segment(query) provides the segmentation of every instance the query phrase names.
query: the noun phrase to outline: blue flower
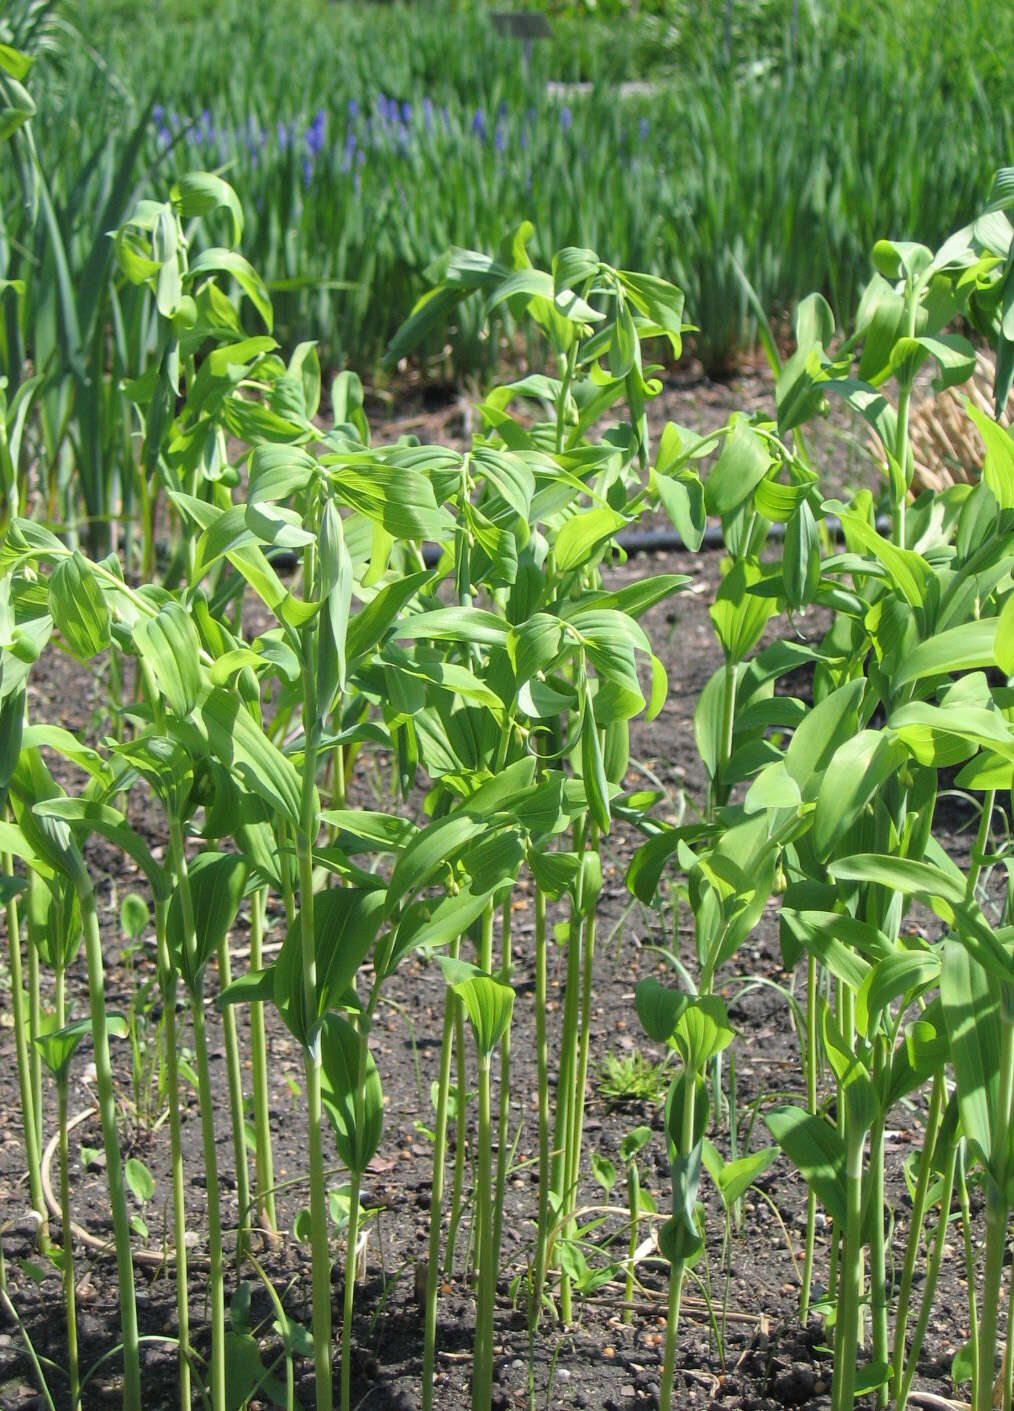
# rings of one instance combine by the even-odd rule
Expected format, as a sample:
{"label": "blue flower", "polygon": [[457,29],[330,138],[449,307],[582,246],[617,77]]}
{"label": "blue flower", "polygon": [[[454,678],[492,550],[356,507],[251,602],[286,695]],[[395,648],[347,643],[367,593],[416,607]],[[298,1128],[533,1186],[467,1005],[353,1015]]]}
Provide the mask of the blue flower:
{"label": "blue flower", "polygon": [[570,128],[572,124],[572,114],[570,108],[565,106],[561,109],[560,116],[560,123],[562,131],[566,133]]}
{"label": "blue flower", "polygon": [[472,124],[472,129],[473,133],[480,141],[485,142],[486,138],[486,125],[484,115],[482,109],[477,109],[473,117]]}
{"label": "blue flower", "polygon": [[353,98],[349,98],[347,105],[347,115],[350,120],[354,120],[359,115],[359,107],[357,101]]}
{"label": "blue flower", "polygon": [[424,125],[427,131],[431,130],[433,122],[433,104],[428,95],[423,100],[423,111]]}
{"label": "blue flower", "polygon": [[312,179],[313,169],[313,161],[308,157],[303,159],[303,180],[304,188],[309,188]]}
{"label": "blue flower", "polygon": [[647,141],[650,131],[650,126],[648,120],[643,117],[639,120],[638,129],[641,142]]}
{"label": "blue flower", "polygon": [[402,103],[401,110],[401,119],[404,124],[410,123],[412,118],[412,106],[408,101]]}
{"label": "blue flower", "polygon": [[317,111],[311,124],[306,133],[306,146],[311,157],[316,157],[323,149],[325,132],[326,114],[322,109]]}
{"label": "blue flower", "polygon": [[162,124],[165,116],[165,110],[162,104],[155,104],[152,110],[152,119],[155,124]]}
{"label": "blue flower", "polygon": [[279,120],[277,124],[277,139],[279,150],[284,152],[288,147],[290,140],[290,133],[286,124]]}

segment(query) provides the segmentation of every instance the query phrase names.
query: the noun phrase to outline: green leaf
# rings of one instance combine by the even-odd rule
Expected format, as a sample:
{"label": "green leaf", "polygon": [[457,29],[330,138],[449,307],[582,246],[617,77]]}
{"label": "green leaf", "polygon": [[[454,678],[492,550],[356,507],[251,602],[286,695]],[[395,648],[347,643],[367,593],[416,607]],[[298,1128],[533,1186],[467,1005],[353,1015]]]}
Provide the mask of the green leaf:
{"label": "green leaf", "polygon": [[210,690],[196,713],[196,718],[205,730],[210,748],[217,757],[249,791],[264,799],[294,826],[298,826],[301,814],[301,779],[294,766],[267,737],[241,704],[236,694],[223,688]]}
{"label": "green leaf", "polygon": [[920,643],[901,660],[894,674],[894,685],[900,686],[923,677],[986,668],[996,665],[998,625],[999,618],[987,618],[968,622],[933,636]]}
{"label": "green leaf", "polygon": [[171,885],[168,872],[155,861],[141,836],[130,828],[122,814],[117,810],[94,799],[61,796],[48,798],[35,805],[34,812],[40,820],[52,819],[78,825],[85,831],[95,832],[106,838],[133,860],[142,870],[150,884],[156,900],[166,899],[170,895]]}
{"label": "green leaf", "polygon": [[844,1141],[829,1122],[795,1106],[783,1105],[764,1115],[764,1120],[778,1146],[800,1172],[823,1206],[839,1226],[844,1226],[846,1215],[846,1157]]}
{"label": "green leaf", "polygon": [[983,439],[986,450],[982,473],[983,480],[1002,509],[1014,509],[1014,438],[994,421],[967,400],[966,409]]}
{"label": "green leaf", "polygon": [[906,758],[906,750],[889,732],[865,730],[839,745],[825,770],[819,788],[813,820],[813,842],[818,859],[826,859],[860,814],[899,768]]}
{"label": "green leaf", "polygon": [[258,1391],[270,1398],[275,1406],[286,1405],[286,1388],[263,1363],[259,1345],[255,1337],[250,1332],[237,1332],[230,1329],[225,1332],[225,1378],[226,1384],[225,1411],[244,1411],[253,1395]]}
{"label": "green leaf", "polygon": [[826,512],[838,515],[846,532],[847,542],[858,546],[870,553],[884,566],[897,590],[912,607],[919,608],[924,604],[932,576],[931,570],[922,555],[913,550],[898,547],[882,537],[865,518],[837,500],[826,501],[824,507]]}
{"label": "green leaf", "polygon": [[763,570],[755,564],[738,560],[725,575],[717,591],[715,601],[709,612],[727,662],[739,663],[759,640],[767,622],[777,609],[776,600],[760,596],[749,591],[764,578]]}
{"label": "green leaf", "polygon": [[959,903],[964,900],[965,888],[932,863],[890,855],[864,854],[830,862],[828,870],[835,878],[875,883],[896,891],[924,899],[938,898],[946,902]]}
{"label": "green leaf", "polygon": [[587,564],[596,552],[610,541],[628,522],[626,517],[606,506],[598,506],[574,515],[565,522],[556,535],[554,546],[557,571],[564,573]]}
{"label": "green leaf", "polygon": [[377,1066],[365,1043],[350,1022],[335,1013],[324,1015],[320,1030],[322,1101],[335,1132],[339,1155],[350,1172],[362,1176],[379,1147],[383,1128],[383,1094]]}
{"label": "green leaf", "polygon": [[233,245],[238,245],[242,237],[244,222],[242,208],[235,192],[231,186],[219,177],[207,172],[193,172],[182,175],[171,189],[170,199],[181,217],[185,220],[206,214],[214,209],[224,209],[230,214]]}
{"label": "green leaf", "polygon": [[[71,1060],[82,1040],[92,1036],[92,1021],[90,1016],[72,1022],[59,1029],[49,1029],[44,1015],[43,1020],[43,1031],[33,1039],[41,1053],[47,1068],[58,1080],[66,1080]],[[129,1032],[125,1019],[119,1014],[108,1014],[106,1021],[106,1030],[109,1037],[126,1038]]]}
{"label": "green leaf", "polygon": [[475,1039],[480,1061],[487,1062],[510,1025],[515,995],[512,987],[487,974],[477,972],[451,986],[462,1001]]}
{"label": "green leaf", "polygon": [[193,859],[188,868],[188,883],[193,921],[193,934],[188,937],[181,886],[177,886],[170,900],[167,917],[166,936],[175,963],[193,992],[197,992],[205,965],[225,940],[234,921],[244,892],[247,876],[246,861],[239,855],[205,852]]}
{"label": "green leaf", "polygon": [[673,1041],[684,1060],[687,1071],[701,1074],[710,1060],[733,1042],[734,1032],[728,1022],[725,1004],[718,995],[702,995],[693,998],[680,1014],[673,1032]]}
{"label": "green leaf", "polygon": [[398,639],[445,640],[494,647],[507,646],[508,625],[493,613],[477,608],[453,607],[437,609],[413,615],[399,622],[395,634]]}
{"label": "green leaf", "polygon": [[1002,991],[997,979],[977,963],[959,940],[948,939],[944,944],[940,988],[951,1059],[956,1081],[959,1110],[964,1133],[997,1183],[1004,1183],[1007,1173],[997,1169],[992,1159],[999,1141],[1001,1147],[1009,1145],[1010,1135],[1001,1131],[1006,1115],[1000,1111],[1002,1032]]}
{"label": "green leaf", "polygon": [[778,1147],[768,1147],[733,1161],[725,1162],[710,1141],[703,1142],[703,1163],[719,1192],[724,1207],[727,1211],[743,1196],[748,1188],[768,1169],[778,1152]]}
{"label": "green leaf", "polygon": [[601,831],[607,834],[610,824],[609,785],[606,775],[602,750],[590,695],[585,695],[582,715],[581,738],[581,774],[591,816]]}
{"label": "green leaf", "polygon": [[771,457],[765,441],[742,417],[737,417],[715,465],[704,484],[705,502],[708,512],[720,516],[726,516],[751,496],[756,487],[766,475],[771,465]]}
{"label": "green leaf", "polygon": [[187,717],[197,704],[202,688],[200,660],[200,644],[191,616],[179,602],[171,601],[162,606],[154,618],[139,618],[134,627],[133,637],[142,659],[173,712],[181,718]]}
{"label": "green leaf", "polygon": [[156,1184],[153,1176],[145,1164],[137,1158],[129,1157],[124,1164],[124,1175],[130,1189],[135,1198],[142,1204],[147,1203],[154,1195]]}
{"label": "green leaf", "polygon": [[205,250],[194,259],[189,268],[191,278],[207,273],[223,273],[235,279],[257,310],[270,333],[273,321],[270,297],[264,282],[245,258],[237,252],[222,248],[214,247]]}
{"label": "green leaf", "polygon": [[49,579],[48,606],[56,628],[63,636],[72,653],[80,660],[86,660],[102,652],[109,646],[111,638],[111,619],[109,609],[92,567],[80,552],[76,551],[56,564]]}
{"label": "green leaf", "polygon": [[640,1022],[645,1031],[654,1042],[668,1044],[674,1035],[677,1023],[691,1001],[691,996],[664,986],[654,976],[647,976],[639,982],[635,990],[635,1005]]}

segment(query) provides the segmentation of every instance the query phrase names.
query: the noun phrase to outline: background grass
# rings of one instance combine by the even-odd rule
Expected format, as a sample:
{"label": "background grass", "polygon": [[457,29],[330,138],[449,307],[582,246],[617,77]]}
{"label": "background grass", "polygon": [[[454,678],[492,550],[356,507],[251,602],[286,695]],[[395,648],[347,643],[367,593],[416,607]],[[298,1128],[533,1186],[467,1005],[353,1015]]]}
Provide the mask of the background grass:
{"label": "background grass", "polygon": [[[37,137],[69,244],[91,248],[106,176],[136,122],[146,126],[135,174],[139,189],[165,189],[173,176],[194,166],[221,170],[237,188],[249,216],[245,252],[270,280],[299,284],[275,295],[282,340],[318,339],[325,363],[372,372],[390,336],[426,285],[425,268],[450,243],[492,249],[524,218],[534,220],[536,261],[565,244],[588,245],[612,262],[665,275],[683,286],[705,364],[720,370],[752,344],[755,329],[733,262],[737,261],[776,318],[812,288],[822,290],[845,320],[869,274],[869,248],[882,235],[933,242],[973,214],[996,167],[1014,158],[1005,61],[1014,47],[1014,10],[967,1],[912,0],[890,9],[870,4],[744,0],[701,7],[686,0],[633,16],[612,0],[621,21],[557,5],[553,39],[535,44],[529,73],[518,42],[496,36],[482,7],[417,7],[310,0],[261,5],[76,0],[64,12],[84,37],[36,66]],[[436,371],[480,379],[492,372],[499,340],[481,337],[477,312],[466,307],[449,333],[425,351]],[[2,174],[9,276],[17,274],[18,219],[8,174]],[[620,98],[614,84],[637,77],[653,83],[652,93]],[[591,81],[592,91],[547,94],[547,82]]]}

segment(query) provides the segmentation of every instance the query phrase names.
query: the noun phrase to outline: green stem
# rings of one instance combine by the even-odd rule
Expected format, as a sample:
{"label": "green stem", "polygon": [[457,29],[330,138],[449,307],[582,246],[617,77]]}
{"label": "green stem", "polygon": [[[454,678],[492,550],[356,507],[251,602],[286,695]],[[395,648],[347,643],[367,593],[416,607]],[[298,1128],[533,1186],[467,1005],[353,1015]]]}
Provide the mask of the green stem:
{"label": "green stem", "polygon": [[[807,1093],[807,1111],[814,1117],[817,1113],[818,1059],[817,1047],[818,1031],[817,983],[818,979],[817,961],[814,954],[809,953],[807,959],[806,1069]],[[812,1186],[808,1186],[804,1264],[799,1308],[801,1322],[805,1325],[809,1318],[815,1252],[817,1201],[816,1193]]]}
{"label": "green stem", "polygon": [[176,878],[183,922],[183,942],[191,978],[187,986],[194,1040],[195,1067],[197,1075],[207,1199],[209,1266],[208,1290],[211,1309],[211,1395],[214,1411],[226,1411],[225,1317],[224,1268],[218,1166],[214,1122],[214,1098],[212,1092],[201,974],[198,957],[195,914],[184,847],[182,825],[178,814],[170,813],[169,820],[171,862]]}
{"label": "green stem", "polygon": [[907,1368],[906,1359],[906,1340],[912,1290],[925,1219],[928,1194],[932,1175],[936,1144],[943,1109],[944,1083],[942,1073],[934,1074],[927,1114],[922,1153],[914,1196],[896,1309],[892,1364],[894,1371],[893,1395],[896,1403],[901,1406]]}
{"label": "green stem", "polygon": [[[659,1411],[671,1411],[676,1348],[678,1333],[682,1293],[686,1272],[686,1259],[680,1256],[671,1264],[665,1348],[660,1388]],[[687,1069],[685,1076],[685,1094],[683,1108],[680,1143],[680,1152],[686,1160],[692,1150],[694,1137],[696,1098],[696,1075]]]}
{"label": "green stem", "polygon": [[[245,1125],[245,1105],[243,1092],[241,1063],[235,1007],[230,1005],[224,1007],[221,1013],[229,1095],[231,1128],[239,1215],[236,1256],[238,1266],[250,1251],[250,1216],[251,1206]],[[220,990],[225,989],[232,981],[230,956],[227,937],[223,937],[217,949]]]}
{"label": "green stem", "polygon": [[58,1080],[58,1098],[60,1199],[62,1232],[62,1280],[67,1333],[69,1390],[72,1409],[77,1407],[80,1383],[76,1314],[76,1293],[73,1255],[69,1171],[68,1129],[68,1085],[66,1072]]}
{"label": "green stem", "polygon": [[[501,1041],[500,1057],[499,1109],[497,1139],[497,1153],[492,1246],[494,1266],[498,1268],[502,1241],[503,1211],[510,1141],[510,1084],[511,1028],[508,1024]],[[501,910],[501,953],[500,980],[506,985],[510,985],[512,974],[511,947],[511,895],[507,896]]]}
{"label": "green stem", "polygon": [[[422,1411],[432,1411],[436,1345],[437,1299],[439,1284],[441,1217],[444,1182],[451,1068],[453,1050],[455,1011],[458,1002],[456,994],[448,986],[446,990],[434,1138],[434,1160],[433,1164],[427,1270],[422,1383]],[[457,958],[460,942],[457,938],[450,947],[451,958]]]}
{"label": "green stem", "polygon": [[839,1276],[833,1381],[832,1386],[832,1411],[852,1411],[855,1396],[856,1368],[860,1340],[862,1281],[862,1189],[863,1161],[866,1133],[856,1121],[846,1114],[846,1215],[843,1248]]}
{"label": "green stem", "polygon": [[[44,1249],[48,1243],[48,1215],[41,1179],[41,1154],[34,1108],[29,1049],[28,1019],[26,1014],[22,963],[20,915],[16,896],[12,896],[6,904],[6,918],[11,987],[11,1006],[26,1163],[32,1206],[40,1220],[39,1243]],[[14,864],[11,854],[3,854],[3,870],[5,875],[14,876]]]}
{"label": "green stem", "polygon": [[449,1277],[453,1272],[457,1237],[463,1210],[463,1199],[465,1160],[467,1145],[467,1076],[465,1062],[465,1041],[463,1005],[456,999],[453,1003],[456,1095],[455,1128],[455,1160],[447,1238],[444,1257],[444,1266]]}
{"label": "green stem", "polygon": [[177,981],[171,962],[166,933],[168,904],[165,900],[155,904],[155,924],[158,968],[163,1007],[163,1031],[168,1097],[173,1198],[173,1221],[175,1253],[176,1296],[179,1343],[178,1375],[181,1411],[190,1411],[191,1393],[188,1269],[186,1241],[185,1176],[181,1139],[176,1002]]}
{"label": "green stem", "polygon": [[79,854],[75,859],[73,881],[78,898],[86,951],[89,997],[97,1091],[107,1169],[107,1179],[114,1232],[120,1303],[124,1369],[123,1405],[126,1411],[141,1411],[140,1361],[130,1231],[123,1171],[118,1141],[114,1084],[109,1047],[100,928],[92,884],[83,860]]}
{"label": "green stem", "polygon": [[350,1411],[351,1405],[352,1318],[354,1306],[356,1279],[357,1248],[360,1212],[361,1173],[353,1170],[350,1174],[349,1217],[346,1239],[345,1284],[343,1298],[343,1309],[341,1351],[341,1411]]}
{"label": "green stem", "polygon": [[973,1387],[979,1383],[979,1340],[977,1335],[978,1319],[978,1304],[976,1290],[976,1254],[973,1246],[970,1201],[966,1175],[964,1142],[959,1141],[956,1146],[958,1199],[961,1216],[963,1251],[965,1265],[970,1335],[969,1344],[971,1363],[971,1380]]}
{"label": "green stem", "polygon": [[630,1228],[628,1243],[628,1257],[625,1281],[624,1305],[622,1320],[626,1325],[632,1322],[635,1275],[634,1264],[639,1232],[640,1185],[638,1168],[635,1160],[630,1160],[627,1171],[627,1187]]}
{"label": "green stem", "polygon": [[993,1388],[998,1332],[999,1303],[1008,1220],[1010,1211],[1000,1179],[994,1174],[1005,1170],[1010,1139],[1011,1107],[1014,1094],[1014,1075],[1011,1070],[1014,1059],[1014,1026],[1010,1019],[1010,998],[1005,992],[996,1111],[998,1118],[985,1178],[986,1206],[985,1264],[982,1289],[982,1302],[978,1334],[978,1379],[974,1391],[974,1411],[993,1411]]}
{"label": "green stem", "polygon": [[738,681],[738,672],[737,663],[727,661],[724,668],[724,678],[721,752],[715,778],[710,812],[725,801],[728,795],[728,787],[725,778],[732,751],[735,720],[735,710]]}
{"label": "green stem", "polygon": [[916,1371],[931,1313],[948,1230],[950,1207],[954,1186],[959,1144],[952,1141],[948,1154],[947,1165],[944,1173],[941,1203],[941,1210],[921,1298],[920,1310],[913,1333],[902,1380],[896,1398],[896,1411],[904,1411]]}
{"label": "green stem", "polygon": [[966,885],[966,895],[969,901],[974,899],[975,888],[982,871],[987,853],[996,795],[996,790],[988,790],[984,792],[976,841],[972,854]]}
{"label": "green stem", "polygon": [[[258,1207],[270,1230],[277,1231],[277,1216],[274,1189],[273,1153],[270,1126],[270,1100],[267,1067],[267,1048],[263,1002],[257,1001],[250,1005],[250,1035],[256,1144],[255,1163]],[[260,970],[263,966],[263,949],[265,890],[255,892],[251,900],[251,937],[250,970]]]}
{"label": "green stem", "polygon": [[[31,1083],[33,1102],[32,1109],[35,1121],[37,1142],[40,1150],[43,1144],[43,1099],[41,1050],[37,1041],[41,1033],[41,999],[39,954],[30,927],[28,933],[28,989],[30,1042],[29,1046]],[[44,885],[40,880],[39,885]]]}
{"label": "green stem", "polygon": [[[889,1359],[889,1349],[884,1216],[884,1114],[879,1114],[871,1132],[869,1152],[871,1220],[870,1259],[870,1308],[873,1362],[887,1367]],[[881,1411],[887,1411],[888,1385],[886,1378],[876,1391],[876,1402]]]}
{"label": "green stem", "polygon": [[546,1022],[547,970],[546,895],[537,885],[535,891],[535,1003],[536,1051],[538,1082],[538,1214],[533,1296],[533,1307],[530,1311],[530,1324],[533,1330],[540,1321],[548,1253],[550,1169],[550,1127],[547,1030]]}
{"label": "green stem", "polygon": [[497,1270],[493,1252],[492,1190],[490,1064],[488,1056],[480,1055],[478,1075],[478,1133],[477,1176],[479,1273],[477,1299],[475,1348],[472,1384],[471,1411],[489,1411],[492,1391],[492,1351],[494,1298]]}
{"label": "green stem", "polygon": [[[319,1046],[304,1047],[304,1067],[308,1125],[312,1258],[312,1317],[317,1403],[318,1411],[331,1411],[333,1403],[331,1346],[332,1328],[328,1226],[322,1140],[322,1103]],[[303,717],[306,742],[302,769],[301,814],[295,842],[299,877],[299,916],[306,1022],[314,1025],[318,1008],[314,925],[313,863],[312,850],[318,823],[316,797],[317,725],[314,683],[308,664],[313,655],[306,642],[304,652],[303,683]]]}
{"label": "green stem", "polygon": [[201,1118],[202,1146],[206,1177],[209,1257],[209,1292],[211,1307],[211,1395],[214,1411],[225,1411],[227,1404],[226,1390],[224,1269],[218,1171],[213,1115],[214,1105],[203,1003],[201,995],[191,995],[191,1013]]}

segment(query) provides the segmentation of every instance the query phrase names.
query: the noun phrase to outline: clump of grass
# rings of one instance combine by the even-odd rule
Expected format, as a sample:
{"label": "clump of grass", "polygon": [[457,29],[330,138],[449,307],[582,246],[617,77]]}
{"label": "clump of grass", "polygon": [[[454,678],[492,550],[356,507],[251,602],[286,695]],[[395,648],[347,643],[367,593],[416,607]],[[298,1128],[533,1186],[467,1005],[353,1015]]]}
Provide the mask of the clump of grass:
{"label": "clump of grass", "polygon": [[595,1079],[595,1091],[613,1107],[635,1103],[659,1103],[664,1096],[668,1079],[665,1062],[656,1062],[642,1052],[636,1050],[621,1055],[611,1051],[606,1053],[598,1064]]}

